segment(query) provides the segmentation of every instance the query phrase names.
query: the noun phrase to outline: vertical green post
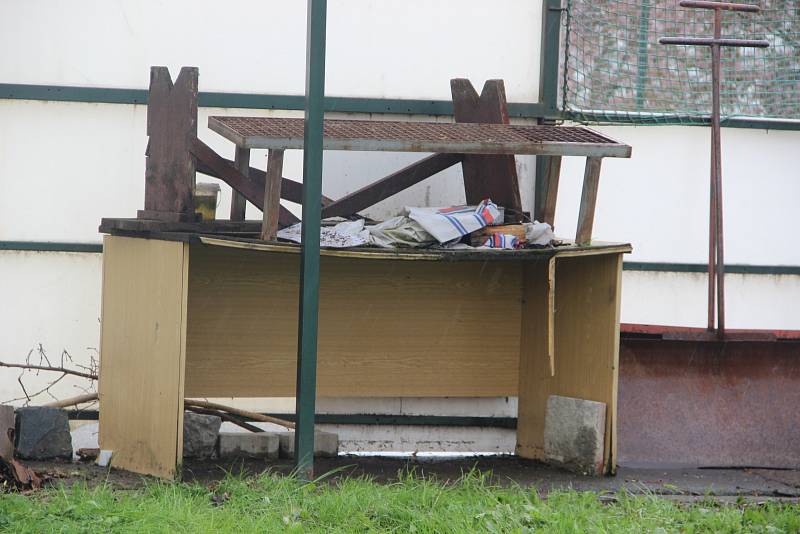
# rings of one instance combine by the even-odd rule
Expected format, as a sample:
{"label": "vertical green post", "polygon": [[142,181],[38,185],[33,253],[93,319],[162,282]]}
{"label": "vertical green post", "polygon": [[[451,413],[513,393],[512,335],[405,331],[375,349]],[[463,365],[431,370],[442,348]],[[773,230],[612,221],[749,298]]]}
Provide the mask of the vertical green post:
{"label": "vertical green post", "polygon": [[326,23],[327,0],[307,0],[307,27],[305,113],[303,165],[302,221],[301,234],[302,242],[300,284],[296,398],[295,463],[297,475],[306,480],[313,478],[314,440],[319,293],[320,265],[319,249],[320,243],[321,192],[323,157],[323,135]]}
{"label": "vertical green post", "polygon": [[[540,117],[537,122],[541,124],[552,124],[554,118],[560,115],[557,102],[558,96],[559,65],[562,0],[543,0],[542,28],[541,39],[539,89],[539,101],[544,104],[546,117]],[[533,218],[541,220],[544,205],[545,187],[546,158],[537,156],[534,195]]]}

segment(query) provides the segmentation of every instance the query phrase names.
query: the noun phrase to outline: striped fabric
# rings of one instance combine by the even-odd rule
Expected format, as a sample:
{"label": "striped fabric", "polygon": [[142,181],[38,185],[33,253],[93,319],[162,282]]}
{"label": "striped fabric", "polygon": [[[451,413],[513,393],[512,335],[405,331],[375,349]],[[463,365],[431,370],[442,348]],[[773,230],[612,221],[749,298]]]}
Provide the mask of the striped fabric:
{"label": "striped fabric", "polygon": [[496,205],[487,198],[476,207],[462,206],[443,208],[428,208],[414,207],[406,208],[409,217],[418,223],[441,243],[451,242],[493,223],[499,216],[499,211]]}

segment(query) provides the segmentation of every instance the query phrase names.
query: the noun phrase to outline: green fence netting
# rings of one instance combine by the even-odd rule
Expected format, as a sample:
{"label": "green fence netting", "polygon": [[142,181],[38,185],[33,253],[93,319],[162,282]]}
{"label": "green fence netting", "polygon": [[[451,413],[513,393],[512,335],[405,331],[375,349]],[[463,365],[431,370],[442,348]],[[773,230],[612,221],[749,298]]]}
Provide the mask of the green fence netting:
{"label": "green fence netting", "polygon": [[[562,109],[567,117],[577,121],[601,123],[678,124],[704,123],[709,120],[711,102],[711,56],[709,47],[671,46],[657,44],[660,37],[673,36],[713,37],[713,10],[681,8],[676,0],[566,0],[566,10],[563,14],[560,97]],[[723,37],[767,39],[771,46],[766,49],[723,48],[722,63],[721,113],[723,118],[764,118],[780,120],[800,120],[800,0],[760,0],[762,12],[754,14],[723,12]]]}

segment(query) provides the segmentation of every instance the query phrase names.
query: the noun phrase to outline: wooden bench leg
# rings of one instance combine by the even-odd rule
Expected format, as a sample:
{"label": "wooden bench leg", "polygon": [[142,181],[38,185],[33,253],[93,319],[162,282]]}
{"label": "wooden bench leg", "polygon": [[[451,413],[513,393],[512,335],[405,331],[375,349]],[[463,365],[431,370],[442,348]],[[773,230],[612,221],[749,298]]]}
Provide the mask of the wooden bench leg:
{"label": "wooden bench leg", "polygon": [[542,214],[542,221],[554,228],[554,219],[559,182],[561,163],[561,156],[549,156],[547,159],[547,164],[545,178],[544,191],[545,199]]}
{"label": "wooden bench leg", "polygon": [[[246,199],[242,194],[233,189],[232,195],[230,217],[231,220],[245,220],[246,204]],[[235,154],[235,166],[246,178],[249,173],[250,150],[243,148],[237,146]]]}
{"label": "wooden bench leg", "polygon": [[581,245],[590,243],[592,235],[593,222],[598,189],[602,158],[598,157],[587,157],[577,228],[575,243]]}
{"label": "wooden bench leg", "polygon": [[280,207],[281,186],[284,154],[284,150],[268,150],[263,213],[263,220],[261,236],[261,240],[272,241],[276,240]]}

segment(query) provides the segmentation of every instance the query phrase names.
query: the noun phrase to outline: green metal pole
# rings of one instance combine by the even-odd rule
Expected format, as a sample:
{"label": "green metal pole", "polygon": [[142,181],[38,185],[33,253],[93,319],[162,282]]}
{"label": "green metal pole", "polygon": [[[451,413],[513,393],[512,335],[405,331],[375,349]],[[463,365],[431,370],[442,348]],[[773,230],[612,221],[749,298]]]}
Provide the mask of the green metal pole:
{"label": "green metal pole", "polygon": [[299,477],[308,480],[313,477],[314,439],[319,293],[320,263],[319,249],[320,245],[321,191],[322,178],[326,23],[327,0],[308,0],[307,9],[306,90],[303,166],[302,224],[301,231],[302,246],[301,261],[296,398],[295,461],[296,472]]}
{"label": "green metal pole", "polygon": [[[539,102],[543,105],[546,116],[538,118],[537,124],[554,124],[552,118],[558,115],[559,111],[557,102],[558,96],[559,66],[560,40],[562,8],[562,0],[543,0],[543,5],[540,61]],[[545,188],[546,157],[536,157],[535,177],[534,204],[532,211],[532,217],[541,221],[544,206]]]}

